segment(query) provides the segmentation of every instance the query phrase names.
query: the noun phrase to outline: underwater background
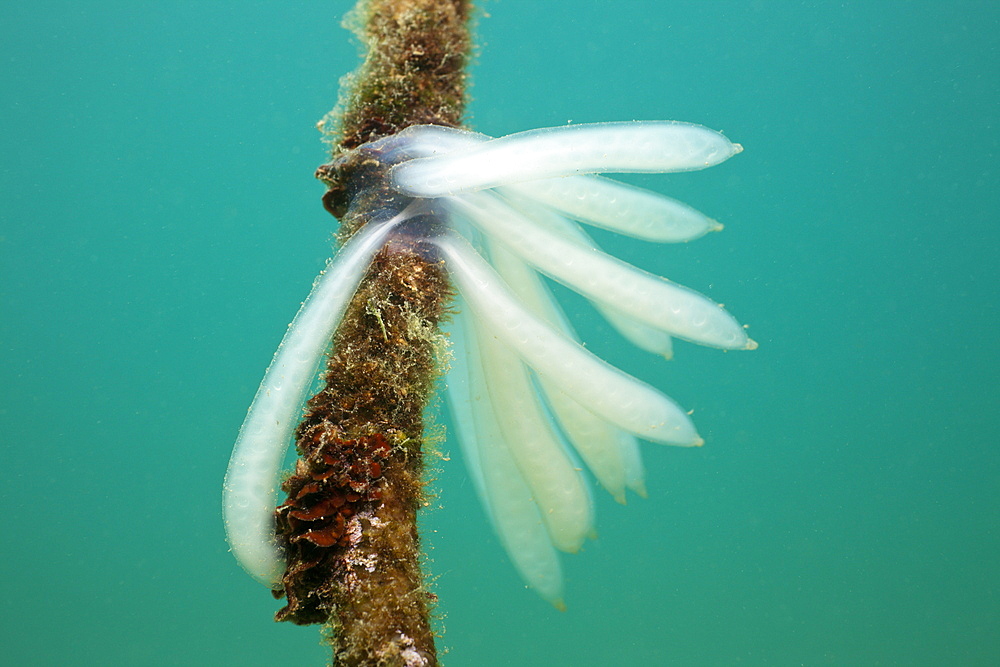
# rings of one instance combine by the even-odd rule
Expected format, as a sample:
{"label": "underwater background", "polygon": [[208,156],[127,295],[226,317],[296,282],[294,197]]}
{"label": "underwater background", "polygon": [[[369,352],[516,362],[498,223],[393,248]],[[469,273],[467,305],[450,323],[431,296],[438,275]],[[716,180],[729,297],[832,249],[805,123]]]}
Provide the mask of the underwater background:
{"label": "underwater background", "polygon": [[[747,150],[724,165],[703,172],[625,178],[687,202],[726,224],[726,230],[685,245],[655,245],[598,233],[607,250],[723,302],[749,329],[760,350],[726,353],[679,342],[669,363],[627,346],[583,301],[559,290],[589,348],[690,407],[707,445],[694,450],[644,445],[649,499],[632,496],[624,508],[596,488],[598,538],[564,561],[568,610],[559,613],[522,585],[481,511],[454,441],[444,441],[432,463],[437,496],[422,521],[446,665],[987,665],[1000,663],[1000,353],[1000,170],[1000,4],[993,2],[719,2],[490,0],[481,7],[469,124],[491,136],[570,122],[676,118],[721,130]],[[349,2],[76,2],[43,0],[0,8],[0,355],[0,491],[6,584],[0,627],[0,663],[12,665],[322,665],[329,658],[316,630],[271,621],[280,604],[240,569],[224,543],[219,494],[232,443],[272,353],[330,250],[335,221],[319,205],[323,188],[311,175],[327,154],[314,125],[337,99],[339,77],[357,66],[357,43],[339,24]]]}

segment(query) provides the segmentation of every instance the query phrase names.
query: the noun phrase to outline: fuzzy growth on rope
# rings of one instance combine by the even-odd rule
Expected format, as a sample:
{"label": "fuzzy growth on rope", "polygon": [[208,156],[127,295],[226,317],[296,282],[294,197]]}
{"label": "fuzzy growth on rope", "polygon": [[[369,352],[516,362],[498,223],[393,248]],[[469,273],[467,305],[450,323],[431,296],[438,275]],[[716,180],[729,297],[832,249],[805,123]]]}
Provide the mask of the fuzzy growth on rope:
{"label": "fuzzy growth on rope", "polygon": [[[430,616],[434,598],[424,584],[416,519],[418,510],[426,504],[423,413],[429,401],[446,346],[439,327],[453,295],[443,266],[420,248],[400,238],[377,254],[336,334],[324,377],[325,387],[311,399],[296,434],[299,457],[294,474],[281,486],[287,498],[276,510],[277,534],[287,553],[287,567],[281,592],[288,602],[275,618],[301,624],[326,623],[333,646],[334,664],[343,667],[367,665],[419,667],[438,665]],[[321,124],[334,141],[333,162],[318,169],[317,176],[329,187],[323,205],[342,221],[338,237],[341,243],[370,221],[376,212],[397,206],[399,196],[378,186],[383,166],[369,159],[355,159],[354,148],[416,124],[460,125],[465,99],[466,66],[470,47],[467,0],[362,0],[347,20],[367,50],[360,70],[345,81],[340,104]]]}
{"label": "fuzzy growth on rope", "polygon": [[467,75],[465,71],[471,46],[468,24],[471,2],[464,0],[361,0],[344,22],[365,46],[365,59],[359,70],[342,81],[342,94],[337,109],[323,121],[323,129],[341,149],[352,149],[364,143],[394,134],[411,125],[432,124],[459,127],[464,112]]}

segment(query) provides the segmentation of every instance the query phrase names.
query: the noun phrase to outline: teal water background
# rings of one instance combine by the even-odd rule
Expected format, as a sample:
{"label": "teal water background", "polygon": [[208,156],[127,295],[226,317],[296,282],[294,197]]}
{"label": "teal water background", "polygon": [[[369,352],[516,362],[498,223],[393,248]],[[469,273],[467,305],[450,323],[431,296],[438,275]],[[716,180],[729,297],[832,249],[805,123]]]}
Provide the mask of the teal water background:
{"label": "teal water background", "polygon": [[[558,613],[522,585],[483,517],[453,441],[436,464],[438,498],[423,522],[449,665],[987,665],[1000,663],[1000,480],[998,351],[1000,5],[994,2],[541,2],[493,0],[481,19],[470,117],[473,128],[493,135],[572,122],[676,118],[723,130],[747,150],[709,171],[629,179],[684,200],[725,223],[725,231],[682,246],[657,246],[600,234],[604,246],[639,265],[711,295],[749,325],[760,350],[734,354],[678,343],[675,361],[658,361],[630,348],[579,301],[570,300],[572,320],[594,350],[690,407],[707,445],[697,451],[644,446],[649,496],[620,507],[596,490],[599,538],[565,559],[568,611]],[[315,630],[271,622],[278,604],[237,566],[224,541],[219,492],[231,445],[272,352],[330,250],[333,221],[322,209],[312,171],[326,157],[314,125],[336,100],[339,77],[357,64],[357,46],[337,24],[349,3],[172,2],[164,3],[39,1],[0,8],[0,203],[0,491],[6,584],[0,627],[0,663],[11,665],[320,665],[327,657]]]}

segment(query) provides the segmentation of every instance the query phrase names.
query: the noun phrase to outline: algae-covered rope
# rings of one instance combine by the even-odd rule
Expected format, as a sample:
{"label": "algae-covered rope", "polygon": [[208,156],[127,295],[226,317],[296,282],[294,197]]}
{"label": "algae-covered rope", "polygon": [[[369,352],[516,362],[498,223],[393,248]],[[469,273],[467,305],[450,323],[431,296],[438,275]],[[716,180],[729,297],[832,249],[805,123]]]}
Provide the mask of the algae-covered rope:
{"label": "algae-covered rope", "polygon": [[[327,623],[336,665],[437,665],[430,615],[434,598],[421,571],[416,515],[425,502],[423,415],[438,371],[436,353],[442,347],[439,326],[452,294],[443,267],[403,241],[390,244],[376,256],[335,335],[322,390],[312,397],[295,435],[299,457],[294,474],[281,486],[287,498],[276,512],[278,536],[288,557],[280,592],[288,601],[275,618],[302,624]],[[329,188],[324,205],[341,218],[341,243],[392,205],[393,195],[370,185],[379,182],[377,160],[356,159],[352,150],[415,124],[460,125],[465,99],[465,70],[471,45],[468,28],[469,1],[457,0],[363,0],[348,19],[365,46],[365,59],[359,70],[346,80],[335,128],[332,161],[317,172]]]}

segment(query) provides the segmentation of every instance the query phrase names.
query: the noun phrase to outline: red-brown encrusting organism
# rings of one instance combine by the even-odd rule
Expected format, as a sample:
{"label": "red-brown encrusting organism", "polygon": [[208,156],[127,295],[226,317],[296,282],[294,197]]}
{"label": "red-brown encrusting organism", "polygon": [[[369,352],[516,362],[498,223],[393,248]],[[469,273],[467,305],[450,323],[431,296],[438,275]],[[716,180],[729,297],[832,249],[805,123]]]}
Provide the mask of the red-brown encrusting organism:
{"label": "red-brown encrusting organism", "polygon": [[293,537],[286,547],[295,563],[295,569],[286,572],[286,581],[296,583],[284,589],[289,603],[275,616],[279,620],[292,620],[298,623],[324,623],[329,616],[333,601],[323,584],[333,569],[347,565],[337,557],[345,547],[355,546],[363,531],[360,522],[371,522],[381,497],[382,467],[392,449],[381,434],[350,440],[341,440],[330,435],[330,430],[313,425],[299,440],[301,448],[310,447],[297,462],[296,471],[281,487],[289,498],[276,511],[277,532]]}

